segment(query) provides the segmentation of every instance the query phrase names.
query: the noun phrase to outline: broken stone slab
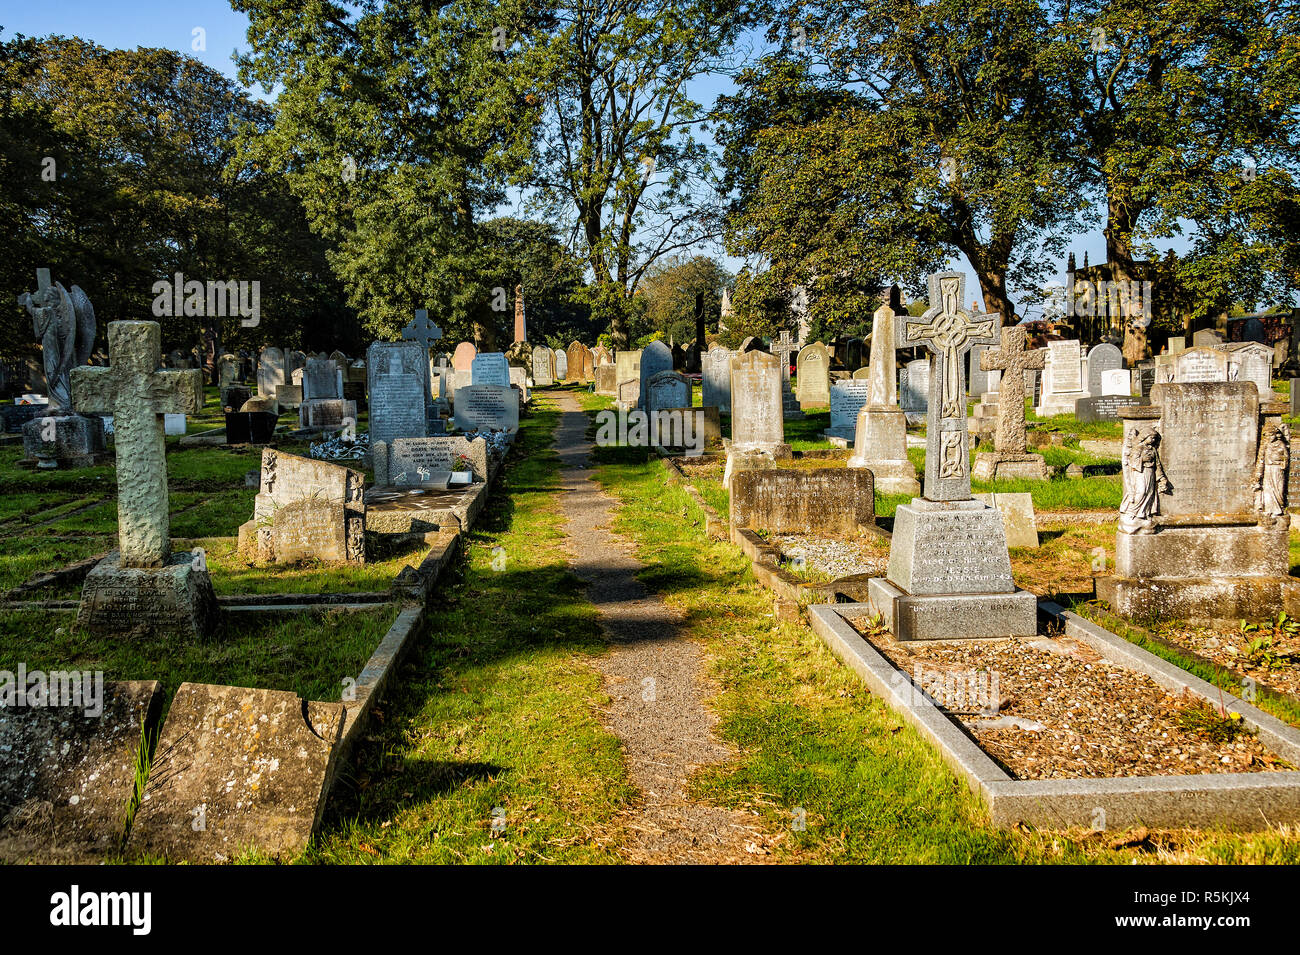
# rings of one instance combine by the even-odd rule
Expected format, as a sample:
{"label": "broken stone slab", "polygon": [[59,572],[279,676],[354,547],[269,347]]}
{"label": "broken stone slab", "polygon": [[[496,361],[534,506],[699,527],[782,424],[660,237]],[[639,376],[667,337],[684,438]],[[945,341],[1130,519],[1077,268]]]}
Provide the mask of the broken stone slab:
{"label": "broken stone slab", "polygon": [[177,690],[157,745],[148,783],[128,841],[128,851],[177,861],[226,862],[250,847],[285,861],[301,853],[319,824],[343,725],[343,703],[305,702],[293,692],[186,683]]}
{"label": "broken stone slab", "polygon": [[161,712],[162,694],[158,681],[104,682],[98,704],[88,708],[85,679],[94,676],[87,671],[81,675],[83,694],[78,706],[6,706],[0,709],[0,859],[9,862],[88,862],[101,860],[120,849],[127,809],[135,791],[133,756],[143,730],[152,734]]}

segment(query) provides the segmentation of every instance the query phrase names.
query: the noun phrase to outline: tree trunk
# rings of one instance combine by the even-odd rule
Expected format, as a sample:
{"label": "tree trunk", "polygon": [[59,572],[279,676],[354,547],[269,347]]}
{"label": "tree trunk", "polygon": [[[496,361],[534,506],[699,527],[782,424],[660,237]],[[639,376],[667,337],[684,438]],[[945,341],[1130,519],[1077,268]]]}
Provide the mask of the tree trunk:
{"label": "tree trunk", "polygon": [[[1136,278],[1133,257],[1132,236],[1137,214],[1120,198],[1113,187],[1108,196],[1107,225],[1104,230],[1111,281],[1124,284],[1120,288],[1130,288],[1128,284]],[[1148,327],[1153,316],[1147,315],[1141,318],[1142,324],[1136,324],[1126,316],[1123,326],[1124,332],[1123,356],[1131,366],[1148,358]]]}

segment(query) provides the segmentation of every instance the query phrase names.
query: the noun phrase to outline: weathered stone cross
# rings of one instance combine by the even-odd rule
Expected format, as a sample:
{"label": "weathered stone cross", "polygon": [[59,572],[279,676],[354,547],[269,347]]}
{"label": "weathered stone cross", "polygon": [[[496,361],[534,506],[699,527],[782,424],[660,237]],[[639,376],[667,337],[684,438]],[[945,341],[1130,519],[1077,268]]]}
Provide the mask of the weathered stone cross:
{"label": "weathered stone cross", "polygon": [[965,291],[965,275],[956,271],[929,275],[928,282],[930,307],[918,320],[903,315],[898,318],[898,340],[901,348],[924,343],[935,356],[931,361],[930,390],[927,418],[927,448],[924,498],[933,501],[969,500],[971,496],[964,357],[975,344],[996,344],[1002,315],[973,314],[961,306]]}
{"label": "weathered stone cross", "polygon": [[436,324],[430,320],[426,309],[416,309],[412,321],[402,331],[402,339],[421,342],[427,351],[437,341],[442,339],[443,334]]}
{"label": "weathered stone cross", "polygon": [[985,351],[980,358],[981,368],[986,371],[999,370],[1003,372],[999,393],[998,423],[995,440],[995,447],[998,452],[1024,454],[1027,450],[1025,419],[1025,396],[1024,371],[1044,369],[1045,356],[1040,351],[1025,349],[1026,333],[1024,327],[1001,328],[1001,349],[997,351]]}
{"label": "weathered stone cross", "polygon": [[773,342],[771,352],[781,360],[782,378],[783,386],[788,389],[790,377],[790,363],[789,359],[792,354],[798,351],[798,344],[792,339],[788,330],[783,329],[777,339]]}
{"label": "weathered stone cross", "polygon": [[110,367],[78,367],[71,374],[72,405],[77,411],[112,414],[114,419],[118,497],[118,533],[122,567],[161,567],[170,557],[169,510],[163,414],[168,413],[198,413],[204,406],[203,373],[200,369],[161,370],[160,324],[150,321],[118,321],[108,324]]}

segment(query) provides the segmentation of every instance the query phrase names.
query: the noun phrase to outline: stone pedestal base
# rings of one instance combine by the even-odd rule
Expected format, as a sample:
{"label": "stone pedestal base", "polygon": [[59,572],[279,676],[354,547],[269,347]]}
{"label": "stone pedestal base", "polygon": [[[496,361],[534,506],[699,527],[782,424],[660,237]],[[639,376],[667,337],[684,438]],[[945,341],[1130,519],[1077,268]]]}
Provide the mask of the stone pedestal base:
{"label": "stone pedestal base", "polygon": [[165,566],[157,568],[134,568],[121,566],[119,552],[113,552],[99,562],[86,578],[77,618],[78,625],[94,633],[126,636],[203,638],[214,630],[218,621],[218,605],[208,572],[194,567],[194,555],[189,552],[174,552]]}
{"label": "stone pedestal base", "polygon": [[1008,594],[966,594],[921,596],[909,595],[883,578],[871,578],[868,583],[868,602],[899,641],[950,639],[996,639],[1020,636],[1034,636],[1037,632],[1037,602],[1034,594],[1020,589]]}
{"label": "stone pedestal base", "polygon": [[869,581],[869,602],[888,622],[889,628],[899,640],[994,638],[1034,635],[1037,631],[1035,595],[1014,587],[1003,521],[998,510],[978,500],[939,502],[916,499],[897,508],[887,576]]}
{"label": "stone pedestal base", "polygon": [[1154,517],[1149,529],[1116,531],[1116,576],[1096,578],[1097,597],[1108,602],[1116,613],[1136,619],[1178,619],[1196,622],[1258,620],[1286,610],[1288,614],[1300,612],[1300,580],[1289,576],[1288,536],[1290,524],[1285,518],[1260,522],[1257,515],[1224,514],[1214,518],[1170,516]]}
{"label": "stone pedestal base", "polygon": [[775,467],[778,460],[789,460],[792,456],[792,451],[788,443],[767,447],[738,447],[728,444],[726,448],[727,455],[723,483],[730,491],[731,477],[736,471],[769,468]]}
{"label": "stone pedestal base", "polygon": [[37,462],[40,468],[69,468],[88,467],[107,462],[104,426],[102,418],[75,414],[56,413],[51,415],[38,415],[23,425],[23,446],[26,460]]}
{"label": "stone pedestal base", "polygon": [[1139,622],[1178,619],[1194,625],[1234,624],[1243,619],[1253,622],[1274,617],[1283,609],[1290,615],[1300,615],[1300,582],[1294,578],[1227,577],[1201,578],[1148,578],[1142,580],[1110,576],[1094,578],[1097,597],[1107,603],[1115,613]]}
{"label": "stone pedestal base", "polygon": [[897,408],[865,406],[859,413],[857,419],[853,454],[847,463],[847,468],[866,468],[873,472],[876,488],[885,493],[919,495],[921,490],[913,465],[906,454],[906,419],[903,412]]}
{"label": "stone pedestal base", "polygon": [[985,481],[1018,479],[1039,480],[1049,480],[1050,472],[1043,456],[1031,453],[1015,454],[996,452],[981,452],[976,455],[972,475],[975,479]]}

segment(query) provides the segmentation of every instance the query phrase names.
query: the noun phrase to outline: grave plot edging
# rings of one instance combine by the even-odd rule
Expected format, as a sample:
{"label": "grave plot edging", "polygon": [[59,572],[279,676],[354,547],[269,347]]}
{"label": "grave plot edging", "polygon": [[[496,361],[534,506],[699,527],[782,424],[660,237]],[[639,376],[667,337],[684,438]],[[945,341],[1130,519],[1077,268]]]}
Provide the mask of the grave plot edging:
{"label": "grave plot edging", "polygon": [[[1105,778],[1016,780],[1003,770],[975,742],[845,620],[844,615],[870,611],[866,604],[829,604],[809,607],[812,628],[834,653],[880,697],[940,750],[941,757],[985,801],[993,826],[1007,829],[1023,823],[1044,828],[1122,829],[1140,825],[1162,828],[1215,828],[1257,831],[1278,824],[1300,824],[1300,771]],[[1114,662],[1146,675],[1171,692],[1184,690],[1218,705],[1219,689],[1046,600],[1039,611],[1065,622],[1067,635],[1085,641]],[[1234,697],[1223,701],[1280,756],[1295,762],[1300,731]]]}

